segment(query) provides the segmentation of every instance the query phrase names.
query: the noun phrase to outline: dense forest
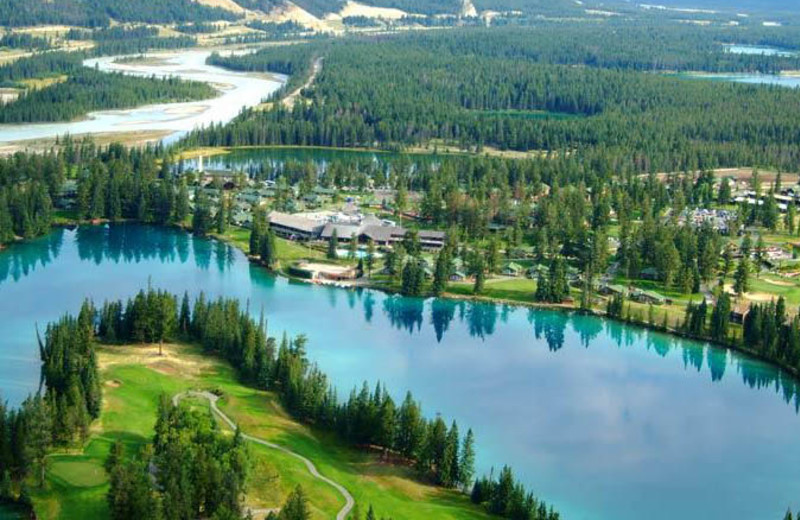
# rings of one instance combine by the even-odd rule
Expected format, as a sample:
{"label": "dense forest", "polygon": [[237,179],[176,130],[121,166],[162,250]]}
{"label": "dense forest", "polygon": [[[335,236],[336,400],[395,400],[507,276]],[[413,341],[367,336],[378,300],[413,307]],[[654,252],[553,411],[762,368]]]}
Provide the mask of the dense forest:
{"label": "dense forest", "polygon": [[[152,49],[166,49],[190,47],[196,45],[196,39],[189,36],[161,37],[157,28],[149,26],[136,26],[130,27],[115,26],[92,30],[72,29],[66,34],[66,38],[72,40],[91,40],[95,41],[94,55],[106,55],[136,53]],[[191,24],[190,27],[203,27],[208,24]]]}
{"label": "dense forest", "polygon": [[65,81],[40,89],[27,92],[16,101],[0,107],[0,123],[7,123],[58,121],[68,121],[94,110],[127,108],[152,103],[160,103],[186,101],[204,99],[215,96],[216,91],[206,83],[189,82],[174,78],[143,78],[117,73],[99,72],[85,67],[71,74]]}
{"label": "dense forest", "polygon": [[0,37],[0,47],[36,50],[45,50],[51,48],[51,42],[49,39],[32,35],[27,33],[8,33]]}
{"label": "dense forest", "polygon": [[76,53],[56,51],[37,54],[29,57],[24,57],[0,66],[0,86],[15,87],[22,87],[21,81],[33,78],[53,77],[73,72],[82,69],[82,60],[85,56],[80,53]]}
{"label": "dense forest", "polygon": [[0,26],[27,26],[47,24],[58,24],[88,27],[104,27],[110,24],[111,19],[122,22],[173,23],[192,21],[232,20],[238,18],[236,14],[223,9],[211,7],[188,0],[25,0],[6,0],[0,4]]}
{"label": "dense forest", "polygon": [[[424,144],[435,138],[466,146],[492,145],[503,149],[552,151],[558,153],[591,150],[638,171],[677,171],[754,164],[771,165],[787,169],[800,166],[800,149],[797,144],[796,121],[800,111],[800,93],[791,89],[688,80],[616,68],[590,68],[536,63],[521,57],[495,56],[496,42],[503,41],[504,32],[450,31],[423,37],[417,35],[300,45],[290,54],[269,49],[247,56],[215,59],[215,63],[248,70],[286,71],[306,67],[314,55],[324,56],[325,66],[308,94],[312,103],[289,110],[279,105],[268,111],[248,111],[232,123],[195,132],[184,141],[190,145],[230,146],[256,144],[346,146],[392,146]],[[542,111],[559,117],[539,117]]]}

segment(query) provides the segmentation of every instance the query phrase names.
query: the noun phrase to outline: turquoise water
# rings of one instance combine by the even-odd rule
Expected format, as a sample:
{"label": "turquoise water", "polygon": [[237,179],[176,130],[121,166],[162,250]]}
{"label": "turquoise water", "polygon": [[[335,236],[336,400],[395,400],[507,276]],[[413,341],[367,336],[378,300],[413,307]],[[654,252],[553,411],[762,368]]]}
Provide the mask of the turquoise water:
{"label": "turquoise water", "polygon": [[[305,162],[313,162],[323,168],[331,161],[338,161],[348,163],[372,163],[385,166],[387,162],[397,160],[402,156],[411,163],[419,163],[438,162],[440,158],[432,154],[402,154],[391,152],[305,147],[263,147],[253,148],[233,149],[230,153],[212,156],[203,158],[203,165],[206,170],[233,170],[256,173],[264,166],[280,166],[288,161]],[[188,169],[198,169],[198,159],[188,159],[183,161],[183,165]]]}
{"label": "turquoise water", "polygon": [[34,325],[42,326],[67,311],[77,311],[84,296],[102,299],[126,297],[148,283],[178,292],[203,290],[248,299],[255,314],[265,309],[272,334],[303,332],[310,336],[309,353],[344,391],[365,379],[385,381],[398,397],[410,388],[431,416],[438,412],[476,430],[482,470],[509,462],[532,489],[554,503],[568,520],[711,519],[775,519],[800,505],[800,418],[797,412],[795,382],[766,365],[719,350],[587,316],[483,304],[402,298],[371,291],[352,291],[294,283],[275,278],[248,264],[243,254],[223,244],[197,239],[176,231],[138,226],[60,230],[43,239],[13,247],[0,254],[0,377],[4,396],[14,404],[37,386],[38,372]]}
{"label": "turquoise water", "polygon": [[756,55],[787,57],[792,57],[796,56],[800,53],[796,51],[769,46],[751,45],[742,45],[733,44],[724,46],[726,51],[733,54]]}

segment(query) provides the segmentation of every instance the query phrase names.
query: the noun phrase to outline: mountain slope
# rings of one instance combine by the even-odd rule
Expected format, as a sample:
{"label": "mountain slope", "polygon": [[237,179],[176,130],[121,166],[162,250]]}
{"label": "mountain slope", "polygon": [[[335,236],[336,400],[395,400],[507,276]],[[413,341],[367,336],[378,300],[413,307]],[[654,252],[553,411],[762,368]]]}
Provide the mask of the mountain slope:
{"label": "mountain slope", "polygon": [[170,23],[191,21],[230,20],[239,16],[228,10],[211,7],[188,0],[3,0],[0,4],[0,25],[13,27],[34,25],[59,24],[94,27],[108,25],[111,19],[124,22]]}

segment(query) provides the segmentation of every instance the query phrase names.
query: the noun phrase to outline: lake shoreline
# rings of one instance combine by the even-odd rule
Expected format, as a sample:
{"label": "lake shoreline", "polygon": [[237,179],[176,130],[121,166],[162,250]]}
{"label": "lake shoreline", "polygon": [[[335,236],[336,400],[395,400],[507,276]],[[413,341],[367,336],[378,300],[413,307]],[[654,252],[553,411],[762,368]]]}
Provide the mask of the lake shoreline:
{"label": "lake shoreline", "polygon": [[[337,382],[337,391],[345,392],[367,379],[380,380],[395,389],[411,389],[433,413],[446,410],[461,424],[473,425],[486,451],[479,464],[486,472],[495,460],[515,461],[526,484],[534,486],[566,512],[594,503],[597,494],[571,493],[571,484],[584,465],[602,463],[608,474],[593,480],[600,486],[615,474],[626,488],[642,489],[640,481],[617,472],[616,463],[603,454],[612,452],[616,461],[632,450],[663,461],[668,469],[660,473],[666,483],[672,471],[686,471],[688,479],[700,479],[691,468],[696,460],[720,477],[730,474],[709,463],[716,458],[699,445],[716,437],[723,424],[730,440],[723,448],[735,456],[740,442],[736,435],[752,438],[750,402],[763,430],[776,427],[777,446],[784,442],[798,420],[796,396],[800,387],[789,374],[746,356],[714,348],[705,342],[685,341],[566,309],[524,310],[522,305],[492,305],[386,295],[384,290],[341,291],[288,281],[248,262],[239,250],[248,248],[247,233],[232,228],[226,234],[240,246],[234,249],[218,238],[206,240],[178,230],[187,226],[131,225],[85,226],[68,231],[55,228],[50,236],[23,244],[0,257],[0,271],[7,267],[6,283],[1,284],[7,309],[7,381],[23,380],[22,370],[12,363],[24,352],[35,358],[32,323],[55,320],[67,309],[77,312],[85,296],[97,303],[129,298],[150,280],[153,287],[196,298],[202,290],[207,298],[236,297],[256,319],[261,308],[274,334],[308,334],[310,358]],[[662,429],[700,420],[698,444],[662,446],[650,436],[639,437],[642,424]],[[791,469],[775,444],[760,467],[766,475]],[[562,438],[566,427],[591,447],[585,455],[574,453],[574,440]],[[279,244],[284,265],[301,252],[289,244]],[[682,511],[699,503],[691,496],[670,507]],[[792,493],[780,490],[764,504],[783,503]],[[606,396],[618,395],[625,406],[605,409]],[[553,465],[543,465],[538,455],[545,448],[552,454]],[[713,406],[722,401],[740,405],[723,413]],[[609,420],[620,429],[611,439],[604,433]],[[621,518],[616,500],[608,507],[615,513],[597,518]],[[646,471],[650,463],[637,460],[635,468]],[[615,492],[611,494],[624,504],[627,493]],[[620,415],[629,409],[632,425]],[[32,375],[39,366],[26,362]],[[726,480],[733,488],[741,488],[737,481]],[[63,298],[38,296],[63,293]],[[688,449],[693,456],[681,459]]]}
{"label": "lake shoreline", "polygon": [[[488,296],[456,294],[445,291],[440,297],[430,295],[418,297],[424,300],[435,298],[446,300],[507,306],[521,308],[557,311],[562,313],[592,316],[600,319],[659,333],[682,339],[706,343],[714,348],[731,351],[745,355],[787,373],[800,382],[800,372],[796,368],[765,357],[760,353],[743,345],[720,342],[706,337],[698,337],[680,330],[643,322],[614,317],[599,309],[583,309],[564,303],[559,304],[521,301],[487,297]],[[292,276],[284,269],[269,269],[234,240],[215,233],[209,233],[205,238],[221,242],[235,248],[244,254],[248,262],[276,276],[298,283],[316,285],[308,280]],[[104,219],[97,219],[93,221],[63,221],[53,224],[53,227],[74,228],[81,225],[94,226],[103,226],[109,224],[132,224],[175,229],[193,235],[190,229],[181,224],[169,224],[161,225],[124,219],[114,222]],[[351,286],[333,285],[336,289],[349,290],[376,290],[388,295],[401,295],[399,291],[380,283],[368,282]]]}

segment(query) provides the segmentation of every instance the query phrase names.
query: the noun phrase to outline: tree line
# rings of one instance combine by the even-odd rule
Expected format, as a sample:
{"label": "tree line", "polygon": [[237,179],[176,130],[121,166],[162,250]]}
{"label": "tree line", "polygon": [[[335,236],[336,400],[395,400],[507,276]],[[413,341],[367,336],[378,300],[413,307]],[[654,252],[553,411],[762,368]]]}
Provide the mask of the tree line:
{"label": "tree line", "polygon": [[0,123],[11,123],[57,121],[67,121],[95,110],[127,108],[150,103],[162,103],[197,100],[213,97],[217,92],[206,83],[186,81],[175,78],[141,78],[119,73],[110,73],[84,68],[70,74],[66,81],[57,83],[41,89],[26,92],[15,101],[0,107]]}
{"label": "tree line", "polygon": [[100,416],[102,400],[100,380],[94,349],[94,308],[86,301],[77,317],[66,316],[48,326],[40,340],[41,376],[44,390],[26,399],[18,409],[9,409],[4,403],[0,405],[0,498],[25,503],[29,501],[25,481],[30,477],[39,486],[43,486],[47,464],[47,456],[53,447],[64,447],[87,438],[91,422]]}
{"label": "tree line", "polygon": [[172,23],[195,21],[235,20],[241,16],[228,10],[216,7],[212,7],[189,0],[135,0],[7,0],[0,5],[0,25],[12,27],[43,25],[65,25],[85,27],[108,27],[112,19],[119,22]]}

